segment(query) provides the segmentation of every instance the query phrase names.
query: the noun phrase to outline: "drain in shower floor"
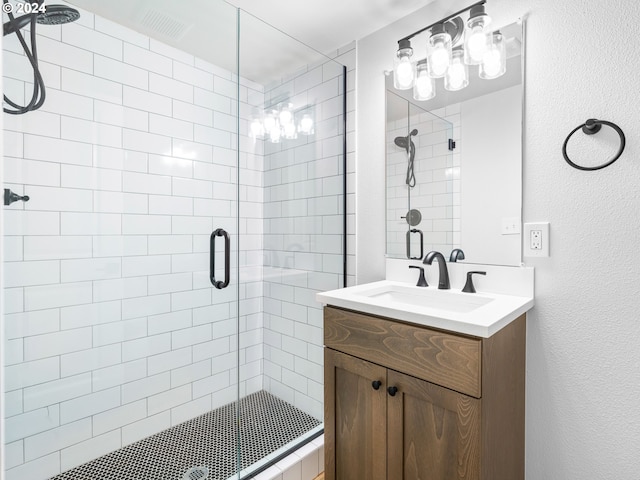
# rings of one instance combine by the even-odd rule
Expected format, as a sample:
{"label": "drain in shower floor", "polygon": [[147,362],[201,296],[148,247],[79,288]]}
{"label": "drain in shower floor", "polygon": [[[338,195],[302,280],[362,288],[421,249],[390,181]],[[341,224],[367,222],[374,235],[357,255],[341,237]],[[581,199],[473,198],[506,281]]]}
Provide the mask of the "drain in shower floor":
{"label": "drain in shower floor", "polygon": [[[245,469],[261,459],[319,425],[320,421],[303,412],[292,405],[264,391],[260,391],[244,398],[238,403],[229,404],[115,451],[55,476],[52,480],[226,480],[238,471],[237,464],[240,457],[240,470]],[[240,455],[236,447],[239,440]],[[204,473],[206,468],[206,476],[196,476]]]}
{"label": "drain in shower floor", "polygon": [[181,480],[204,480],[208,478],[209,474],[209,469],[206,467],[192,467],[185,473]]}

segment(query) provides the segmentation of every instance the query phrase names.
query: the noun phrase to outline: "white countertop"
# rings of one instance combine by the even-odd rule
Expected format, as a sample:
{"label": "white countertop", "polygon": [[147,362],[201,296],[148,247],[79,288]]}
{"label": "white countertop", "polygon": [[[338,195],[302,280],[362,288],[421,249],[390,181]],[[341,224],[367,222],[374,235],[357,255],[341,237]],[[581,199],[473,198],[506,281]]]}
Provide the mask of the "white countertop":
{"label": "white countertop", "polygon": [[[530,296],[518,296],[483,292],[475,293],[463,293],[458,290],[439,290],[435,287],[418,287],[409,283],[390,280],[375,282],[316,294],[316,299],[321,303],[391,318],[416,324],[474,336],[488,338],[494,334],[534,306],[534,298]],[[393,297],[387,292],[395,292],[399,296]]]}

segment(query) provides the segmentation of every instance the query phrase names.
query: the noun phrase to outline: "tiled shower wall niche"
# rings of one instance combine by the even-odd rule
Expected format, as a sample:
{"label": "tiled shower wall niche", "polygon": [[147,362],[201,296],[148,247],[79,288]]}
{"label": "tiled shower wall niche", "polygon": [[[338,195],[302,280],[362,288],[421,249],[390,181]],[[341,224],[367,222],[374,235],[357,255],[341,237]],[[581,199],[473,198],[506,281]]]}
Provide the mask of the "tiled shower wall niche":
{"label": "tiled shower wall niche", "polygon": [[[214,228],[226,228],[236,239],[236,84],[231,73],[82,10],[81,20],[61,27],[41,27],[38,42],[40,62],[48,96],[41,110],[21,116],[4,115],[4,186],[31,197],[28,203],[18,202],[6,208],[3,229],[5,244],[5,422],[7,480],[50,476],[234,400],[237,389],[236,349],[237,339],[235,289],[213,290],[208,278],[209,236]],[[240,288],[241,308],[240,352],[243,395],[262,388],[262,296],[260,269]],[[240,196],[249,213],[239,229],[261,233],[262,209],[251,207],[250,198],[262,197],[262,152],[241,153]],[[4,37],[4,92],[20,102],[31,90],[32,72],[14,37]],[[262,256],[261,243],[245,241],[240,257],[241,267]],[[262,95],[262,86],[241,79],[240,100]],[[236,252],[232,253],[232,283],[237,277]]]}

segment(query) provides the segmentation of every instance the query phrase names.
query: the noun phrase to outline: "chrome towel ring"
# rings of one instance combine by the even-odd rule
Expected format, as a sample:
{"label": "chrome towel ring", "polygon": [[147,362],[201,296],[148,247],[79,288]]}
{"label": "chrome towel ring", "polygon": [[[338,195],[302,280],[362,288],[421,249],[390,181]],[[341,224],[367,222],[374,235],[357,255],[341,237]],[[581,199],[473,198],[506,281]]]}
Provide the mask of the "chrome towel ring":
{"label": "chrome towel ring", "polygon": [[[589,171],[598,170],[606,167],[612,164],[620,157],[624,150],[626,142],[625,136],[622,130],[615,124],[608,121],[593,119],[588,119],[584,124],[580,125],[571,131],[565,140],[562,149],[563,156],[567,163],[573,167],[580,170]],[[605,125],[615,130],[618,134],[620,138],[620,145],[616,154],[608,162],[592,167],[587,167],[576,164],[568,157],[566,149],[569,140],[575,132],[581,129],[586,135],[593,135],[601,130],[602,125]]]}

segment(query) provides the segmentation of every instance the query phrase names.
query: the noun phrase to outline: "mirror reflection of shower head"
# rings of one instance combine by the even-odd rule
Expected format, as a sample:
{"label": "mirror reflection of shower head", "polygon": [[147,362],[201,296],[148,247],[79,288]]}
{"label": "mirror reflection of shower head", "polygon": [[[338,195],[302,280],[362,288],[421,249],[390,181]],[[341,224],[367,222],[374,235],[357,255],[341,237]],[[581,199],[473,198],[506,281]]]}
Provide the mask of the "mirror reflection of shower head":
{"label": "mirror reflection of shower head", "polygon": [[411,136],[415,136],[419,133],[417,129],[413,129],[408,136],[404,137],[400,136],[395,138],[394,142],[398,147],[403,148],[408,152],[409,152],[410,148],[410,143],[412,144],[413,143],[410,138]]}
{"label": "mirror reflection of shower head", "polygon": [[[5,95],[3,97],[6,104],[12,108],[3,107],[3,112],[15,115],[23,114],[41,107],[46,97],[44,82],[39,69],[36,42],[36,23],[47,25],[59,25],[73,22],[79,18],[80,14],[76,9],[63,5],[44,5],[44,0],[38,0],[30,5],[34,12],[15,18],[10,9],[4,8],[10,20],[3,25],[3,36],[15,33],[32,67],[34,74],[34,82],[32,98],[25,107],[12,101]],[[27,44],[20,30],[30,24],[30,33],[31,49]],[[3,0],[3,6],[10,5],[8,0]]]}
{"label": "mirror reflection of shower head", "polygon": [[408,151],[408,146],[407,137],[396,137],[394,140],[395,145]]}
{"label": "mirror reflection of shower head", "polygon": [[407,154],[409,154],[406,178],[406,184],[410,187],[415,187],[416,181],[414,171],[415,145],[411,138],[412,136],[416,136],[418,133],[418,129],[414,129],[405,137],[399,136],[394,139],[395,145],[401,148],[404,148]]}

